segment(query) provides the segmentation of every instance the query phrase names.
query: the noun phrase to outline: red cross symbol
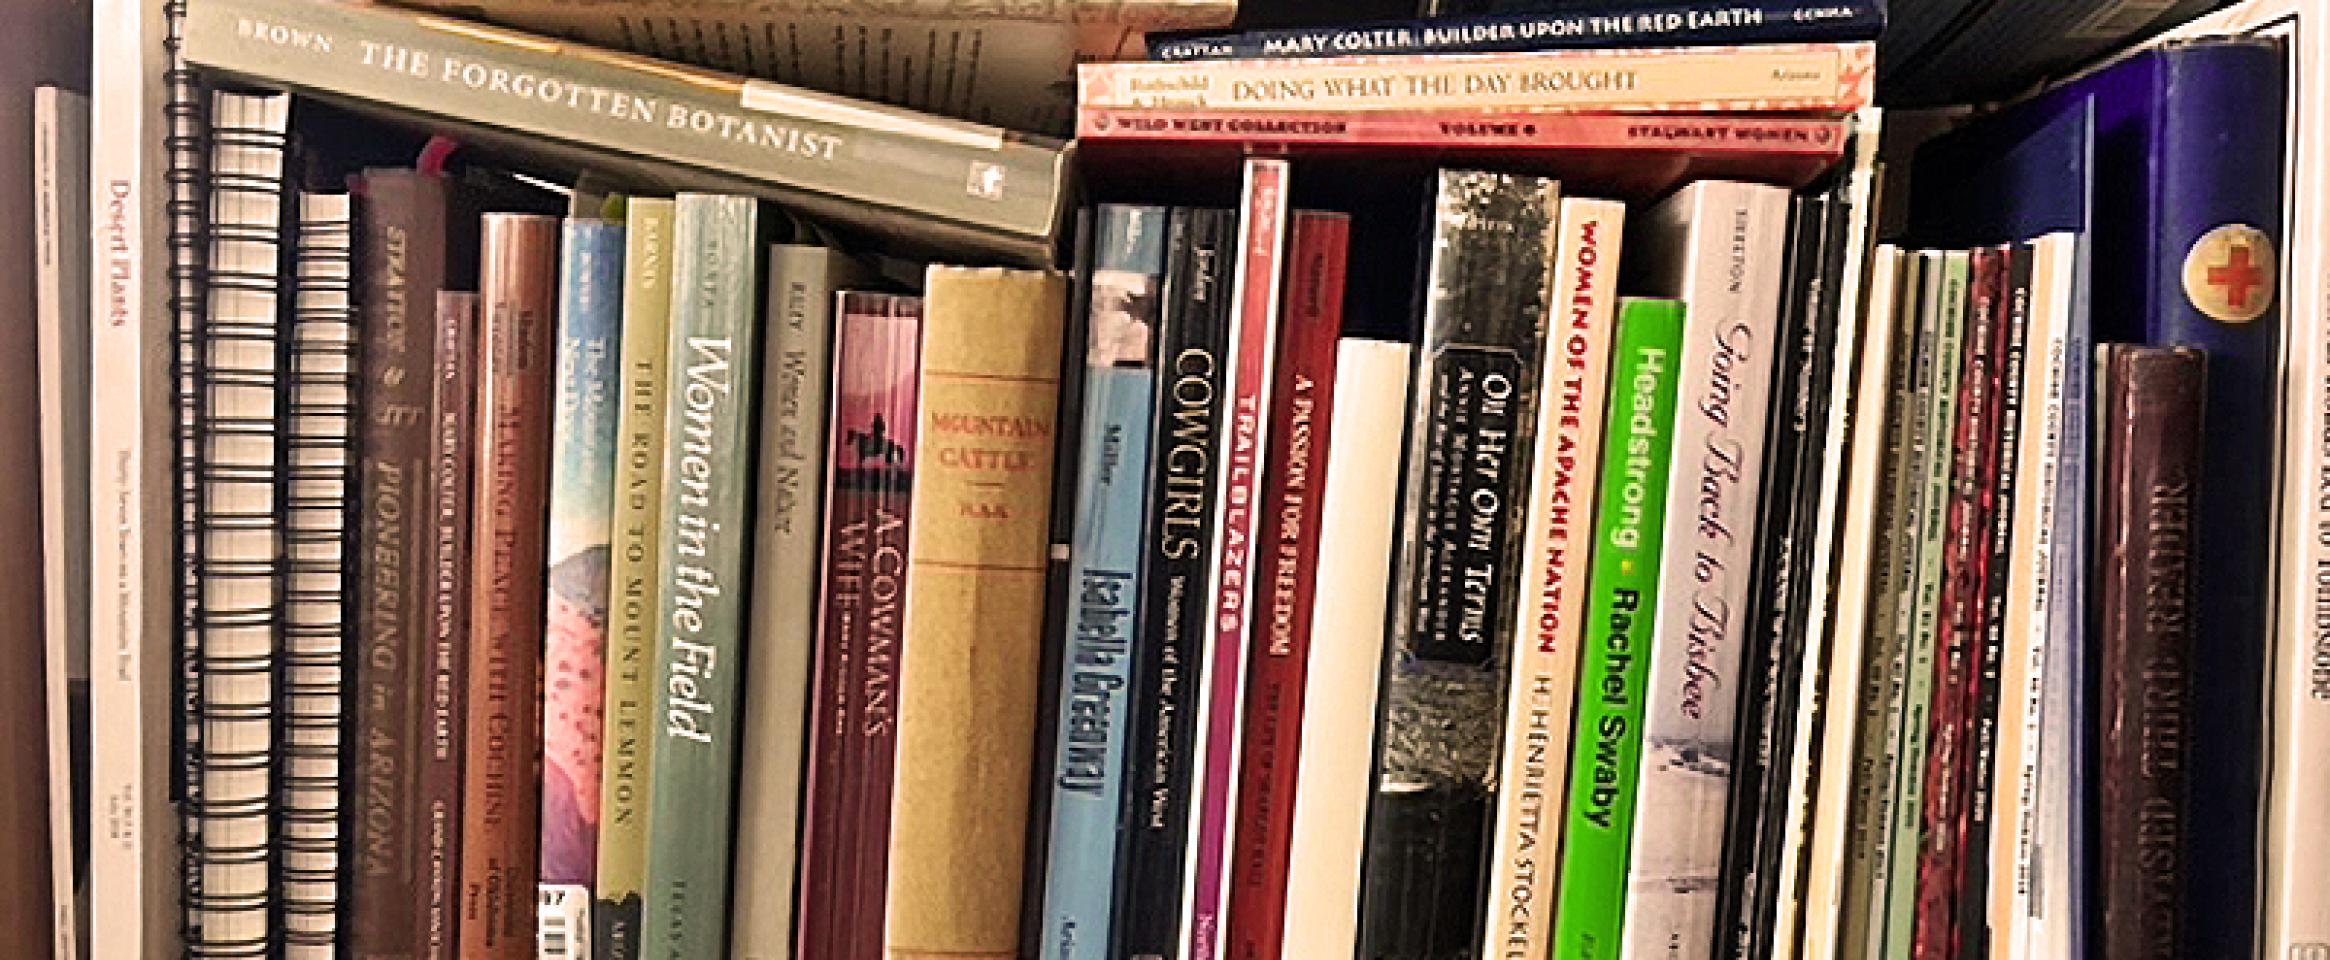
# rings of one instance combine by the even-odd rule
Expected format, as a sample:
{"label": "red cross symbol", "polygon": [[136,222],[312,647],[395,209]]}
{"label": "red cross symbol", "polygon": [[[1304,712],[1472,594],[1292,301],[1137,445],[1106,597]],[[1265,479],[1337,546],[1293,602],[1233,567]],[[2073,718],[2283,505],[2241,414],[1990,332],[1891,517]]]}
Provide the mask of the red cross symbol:
{"label": "red cross symbol", "polygon": [[2221,266],[2211,266],[2206,269],[2206,281],[2209,286],[2223,288],[2227,305],[2234,310],[2247,310],[2251,291],[2262,286],[2265,281],[2263,268],[2253,262],[2251,245],[2237,242],[2229,245],[2227,262]]}

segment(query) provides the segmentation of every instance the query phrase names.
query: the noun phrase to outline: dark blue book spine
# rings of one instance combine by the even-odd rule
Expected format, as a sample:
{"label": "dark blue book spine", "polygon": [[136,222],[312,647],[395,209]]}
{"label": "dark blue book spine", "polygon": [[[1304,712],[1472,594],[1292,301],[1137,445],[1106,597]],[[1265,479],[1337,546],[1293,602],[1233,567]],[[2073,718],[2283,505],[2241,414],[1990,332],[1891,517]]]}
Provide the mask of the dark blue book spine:
{"label": "dark blue book spine", "polygon": [[2197,533],[2195,633],[2207,654],[2193,663],[2195,769],[2192,782],[2210,785],[2192,792],[2188,956],[2251,956],[2258,804],[2264,743],[2261,725],[2271,524],[2274,403],[2281,312],[2275,266],[2283,237],[2285,56],[2275,45],[2227,41],[2161,50],[2149,95],[2150,230],[2149,273],[2143,339],[2154,344],[2197,346],[2209,355]]}
{"label": "dark blue book spine", "polygon": [[1767,0],[1745,3],[1702,0],[1594,10],[1487,14],[1437,19],[1253,31],[1230,34],[1186,35],[1154,42],[1151,59],[1169,61],[1290,58],[1441,53],[1484,53],[1631,47],[1874,40],[1886,24],[1885,0]]}

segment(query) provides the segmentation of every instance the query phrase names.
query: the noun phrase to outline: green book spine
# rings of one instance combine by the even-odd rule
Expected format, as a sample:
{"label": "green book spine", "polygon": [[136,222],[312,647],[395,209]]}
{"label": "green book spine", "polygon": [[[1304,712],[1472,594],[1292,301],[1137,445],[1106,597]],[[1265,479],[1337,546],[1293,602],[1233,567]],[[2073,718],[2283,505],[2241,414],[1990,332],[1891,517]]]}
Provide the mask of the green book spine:
{"label": "green book spine", "polygon": [[663,417],[671,307],[672,200],[635,198],[627,204],[624,314],[619,359],[622,390],[617,423],[618,442],[610,582],[612,598],[606,659],[601,800],[594,920],[594,954],[604,960],[632,960],[639,956],[641,898],[646,872],[648,779],[653,739],[650,719],[655,700],[654,667],[662,576],[657,549],[662,502]]}
{"label": "green book spine", "polygon": [[649,806],[643,956],[664,960],[711,960],[724,956],[733,787],[736,774],[738,695],[745,629],[747,510],[752,483],[750,452],[757,323],[758,214],[755,200],[683,193],[675,204],[673,274],[662,468],[664,491],[658,548],[661,573],[649,790],[652,797],[687,799]]}
{"label": "green book spine", "polygon": [[1621,302],[1595,523],[1571,769],[1556,915],[1556,956],[1576,960],[1618,957],[1641,747],[1644,683],[1654,619],[1685,309],[1681,301],[1632,299]]}

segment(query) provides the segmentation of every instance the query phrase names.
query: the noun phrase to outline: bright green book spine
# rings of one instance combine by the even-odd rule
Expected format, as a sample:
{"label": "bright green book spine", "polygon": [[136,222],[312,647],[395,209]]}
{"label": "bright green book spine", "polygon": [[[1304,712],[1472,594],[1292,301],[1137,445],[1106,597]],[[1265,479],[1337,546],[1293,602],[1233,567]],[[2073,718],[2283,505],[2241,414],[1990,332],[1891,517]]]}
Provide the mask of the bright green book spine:
{"label": "bright green book spine", "polygon": [[1556,956],[1569,960],[1618,957],[1637,791],[1645,681],[1653,632],[1685,308],[1679,300],[1629,299],[1621,302],[1606,417],[1605,440],[1587,597],[1586,640],[1581,652],[1573,750],[1556,913]]}
{"label": "bright green book spine", "polygon": [[642,956],[663,960],[713,960],[724,957],[740,679],[744,651],[748,506],[753,477],[749,433],[756,394],[759,241],[757,203],[747,198],[683,194],[676,201],[673,245],[673,304],[667,353],[662,512],[658,542],[661,577],[650,781],[649,840]]}
{"label": "bright green book spine", "polygon": [[636,960],[640,955],[639,926],[646,868],[648,780],[653,738],[650,720],[655,701],[654,665],[662,579],[657,550],[662,502],[663,418],[671,305],[672,200],[635,198],[627,204],[624,313],[618,362],[622,387],[617,424],[618,443],[610,583],[611,597],[602,742],[604,748],[593,937],[594,955],[606,960]]}

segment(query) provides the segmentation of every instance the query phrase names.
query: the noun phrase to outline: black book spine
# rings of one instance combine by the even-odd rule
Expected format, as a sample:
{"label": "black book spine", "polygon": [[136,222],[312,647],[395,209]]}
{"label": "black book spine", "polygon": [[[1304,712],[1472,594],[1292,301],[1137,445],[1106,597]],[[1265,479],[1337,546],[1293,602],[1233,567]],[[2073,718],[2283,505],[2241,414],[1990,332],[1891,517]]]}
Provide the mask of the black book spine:
{"label": "black book spine", "polygon": [[1964,960],[1987,958],[1988,859],[1991,799],[1994,786],[2001,661],[2004,653],[2008,572],[2014,553],[2011,532],[2017,485],[2015,452],[2021,440],[2020,420],[2023,403],[2023,380],[2030,309],[2033,258],[2029,245],[2014,246],[2005,289],[2003,372],[1998,399],[1998,433],[1995,468],[1984,495],[1990,528],[1983,600],[1985,610],[1974,685],[1965,771],[1967,806],[1963,812],[1959,852],[1962,862],[1957,900],[1959,956]]}
{"label": "black book spine", "polygon": [[1802,674],[1801,651],[1805,639],[1798,610],[1809,553],[1825,426],[1829,361],[1835,339],[1834,270],[1841,266],[1841,239],[1831,227],[1842,224],[1841,202],[1832,196],[1801,197],[1793,204],[1790,243],[1785,271],[1791,290],[1783,321],[1790,337],[1778,368],[1767,435],[1767,460],[1756,529],[1763,531],[1752,566],[1751,636],[1740,675],[1758,685],[1755,694],[1740,698],[1737,742],[1745,747],[1736,756],[1728,808],[1716,930],[1727,954],[1745,960],[1754,956],[1755,903],[1769,881],[1766,853],[1780,838],[1774,786],[1784,797],[1785,785],[1772,760],[1789,749]]}
{"label": "black book spine", "polygon": [[1362,860],[1360,956],[1369,960],[1449,960],[1479,956],[1486,922],[1485,889],[1507,696],[1509,656],[1523,584],[1495,573],[1518,567],[1530,468],[1536,379],[1547,311],[1547,276],[1556,232],[1557,186],[1546,179],[1501,174],[1443,171],[1438,182],[1420,352],[1409,422],[1399,552],[1377,730],[1375,779]]}
{"label": "black book spine", "polygon": [[1177,957],[1186,851],[1191,822],[1192,753],[1198,724],[1194,706],[1204,667],[1199,656],[1209,626],[1209,546],[1217,513],[1209,479],[1223,424],[1224,352],[1233,300],[1230,282],[1236,227],[1230,210],[1175,208],[1168,225],[1164,310],[1159,333],[1159,373],[1150,468],[1152,477],[1145,537],[1151,550],[1141,600],[1141,639],[1133,667],[1132,718],[1125,758],[1125,805],[1119,829],[1119,865],[1110,956],[1130,960],[1166,960]]}

